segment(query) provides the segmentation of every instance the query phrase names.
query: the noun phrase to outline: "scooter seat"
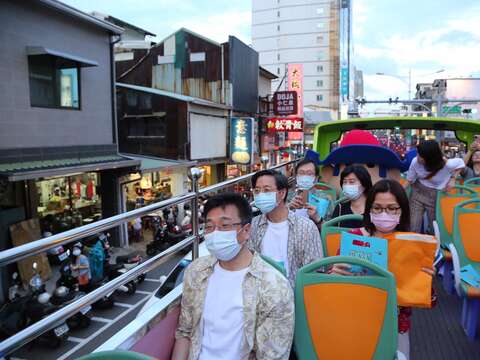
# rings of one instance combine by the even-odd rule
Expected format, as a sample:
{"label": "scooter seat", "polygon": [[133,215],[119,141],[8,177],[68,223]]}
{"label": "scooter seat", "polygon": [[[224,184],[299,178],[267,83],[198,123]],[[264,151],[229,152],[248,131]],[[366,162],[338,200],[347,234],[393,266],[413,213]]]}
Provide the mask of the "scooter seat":
{"label": "scooter seat", "polygon": [[128,263],[126,262],[131,262],[131,259],[133,259],[138,256],[136,253],[129,253],[131,254],[124,255],[120,255],[116,257],[115,262],[115,263],[119,264]]}

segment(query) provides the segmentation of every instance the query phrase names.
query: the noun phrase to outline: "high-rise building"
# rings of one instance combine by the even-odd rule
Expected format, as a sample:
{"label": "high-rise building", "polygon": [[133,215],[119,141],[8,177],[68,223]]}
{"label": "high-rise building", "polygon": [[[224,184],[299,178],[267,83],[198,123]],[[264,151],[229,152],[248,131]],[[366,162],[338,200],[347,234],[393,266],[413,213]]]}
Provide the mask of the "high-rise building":
{"label": "high-rise building", "polygon": [[298,63],[303,64],[304,80],[304,89],[303,100],[304,108],[312,110],[330,110],[333,119],[337,118],[341,105],[346,103],[351,91],[353,96],[353,86],[350,90],[353,73],[350,69],[351,0],[252,0],[252,41],[254,49],[260,53],[260,65],[279,77],[272,85],[272,93],[278,88],[283,91],[287,87],[285,74],[288,64]]}

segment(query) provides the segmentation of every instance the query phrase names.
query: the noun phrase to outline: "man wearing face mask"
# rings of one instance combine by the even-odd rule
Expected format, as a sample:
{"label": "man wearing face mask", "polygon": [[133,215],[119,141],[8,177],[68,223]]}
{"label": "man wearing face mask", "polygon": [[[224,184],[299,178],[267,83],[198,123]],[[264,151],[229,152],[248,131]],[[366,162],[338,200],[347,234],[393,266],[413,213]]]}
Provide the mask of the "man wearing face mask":
{"label": "man wearing face mask", "polygon": [[[289,203],[289,207],[293,210],[296,215],[307,217],[311,219],[319,227],[325,214],[319,214],[317,207],[309,203],[308,202],[309,192],[315,192],[314,186],[316,183],[318,178],[319,170],[314,161],[310,159],[304,159],[297,163],[295,170],[297,187],[296,194]],[[326,201],[324,210],[326,213],[329,202]]]}
{"label": "man wearing face mask", "polygon": [[252,213],[248,201],[238,194],[224,193],[209,199],[204,208],[205,228],[205,244],[211,255],[196,259],[185,271],[181,309],[172,359],[213,359],[288,359],[293,338],[294,320],[294,304],[293,293],[286,278],[277,270],[263,260],[258,253],[253,253],[245,246],[250,235]]}
{"label": "man wearing face mask", "polygon": [[287,208],[286,201],[288,190],[288,179],[277,171],[269,170],[264,170],[255,174],[252,178],[252,183],[255,205],[263,213],[252,220],[252,229],[249,244],[249,248],[271,258],[284,268],[291,285],[294,286],[297,272],[303,266],[323,257],[323,251],[319,231],[316,225],[308,218],[296,215]]}

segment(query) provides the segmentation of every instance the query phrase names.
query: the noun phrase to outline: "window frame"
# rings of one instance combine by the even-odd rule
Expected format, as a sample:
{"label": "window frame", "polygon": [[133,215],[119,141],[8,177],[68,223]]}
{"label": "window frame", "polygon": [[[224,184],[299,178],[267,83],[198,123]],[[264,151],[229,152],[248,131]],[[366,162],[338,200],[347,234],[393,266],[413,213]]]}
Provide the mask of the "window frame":
{"label": "window frame", "polygon": [[[52,58],[52,62],[54,63],[61,57],[50,55],[28,55],[27,63],[28,65],[28,77],[29,87],[30,107],[38,108],[69,110],[82,111],[82,92],[81,77],[82,79],[81,70],[82,66],[77,62],[75,67],[71,67],[66,69],[76,69],[77,71],[78,99],[78,107],[71,106],[52,105],[48,105],[34,104],[32,100],[31,87],[31,76],[32,72],[31,71],[30,58],[41,56],[48,56]],[[59,86],[57,86],[57,80],[58,80],[57,73],[58,68],[54,67],[55,73],[55,79],[54,94],[55,98],[61,98],[61,84],[58,82]]]}

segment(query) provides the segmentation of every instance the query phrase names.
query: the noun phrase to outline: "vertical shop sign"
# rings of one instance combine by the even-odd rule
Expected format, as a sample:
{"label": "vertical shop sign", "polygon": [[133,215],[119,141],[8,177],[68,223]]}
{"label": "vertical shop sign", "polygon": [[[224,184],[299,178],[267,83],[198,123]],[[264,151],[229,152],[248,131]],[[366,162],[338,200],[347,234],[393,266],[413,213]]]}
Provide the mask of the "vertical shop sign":
{"label": "vertical shop sign", "polygon": [[344,66],[341,70],[341,96],[348,96],[349,90],[349,74],[348,67]]}
{"label": "vertical shop sign", "polygon": [[252,160],[253,154],[253,118],[231,118],[230,129],[230,157],[232,162],[242,164],[250,164]]}
{"label": "vertical shop sign", "polygon": [[299,117],[303,117],[303,64],[288,64],[288,91],[296,91],[297,95],[297,114],[292,114]]}

